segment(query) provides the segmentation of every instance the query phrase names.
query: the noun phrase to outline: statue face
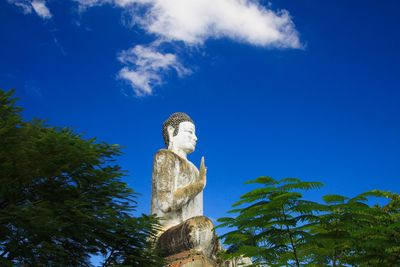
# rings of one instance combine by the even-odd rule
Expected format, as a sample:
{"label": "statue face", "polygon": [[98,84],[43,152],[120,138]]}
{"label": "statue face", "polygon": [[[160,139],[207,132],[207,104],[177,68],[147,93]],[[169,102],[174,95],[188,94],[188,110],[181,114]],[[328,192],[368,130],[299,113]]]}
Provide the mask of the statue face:
{"label": "statue face", "polygon": [[193,152],[195,149],[197,138],[195,134],[195,128],[194,124],[188,121],[184,121],[186,122],[181,122],[179,125],[179,129],[177,135],[173,136],[171,140],[173,149],[180,150],[181,150],[188,154]]}

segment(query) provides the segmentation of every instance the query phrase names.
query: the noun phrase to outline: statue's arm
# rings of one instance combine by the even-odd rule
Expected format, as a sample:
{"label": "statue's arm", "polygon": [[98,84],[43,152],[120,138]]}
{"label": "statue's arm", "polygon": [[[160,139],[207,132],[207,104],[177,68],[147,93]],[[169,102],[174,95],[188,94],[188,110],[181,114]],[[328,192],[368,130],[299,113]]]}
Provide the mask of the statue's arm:
{"label": "statue's arm", "polygon": [[175,191],[174,196],[174,206],[178,208],[182,207],[185,204],[191,199],[192,199],[197,195],[204,189],[206,182],[206,169],[204,163],[204,156],[201,161],[199,175],[196,180],[192,183]]}
{"label": "statue's arm", "polygon": [[174,209],[178,209],[182,207],[184,205],[191,199],[192,199],[202,191],[204,187],[204,183],[200,181],[196,181],[184,187],[180,188],[174,192],[173,197],[173,205]]}

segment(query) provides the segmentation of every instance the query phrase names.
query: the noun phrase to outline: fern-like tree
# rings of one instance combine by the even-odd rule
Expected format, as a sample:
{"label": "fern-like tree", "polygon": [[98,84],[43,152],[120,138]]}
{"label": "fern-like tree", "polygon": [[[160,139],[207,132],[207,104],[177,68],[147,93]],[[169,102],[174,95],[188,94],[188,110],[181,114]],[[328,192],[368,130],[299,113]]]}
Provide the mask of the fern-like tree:
{"label": "fern-like tree", "polygon": [[309,257],[309,261],[317,266],[347,266],[350,257],[355,257],[354,251],[356,244],[360,241],[355,238],[354,233],[367,225],[369,226],[373,220],[369,205],[365,203],[366,199],[362,194],[353,198],[349,198],[339,195],[327,195],[323,197],[325,204],[324,212],[320,213],[318,217],[318,223],[313,224],[308,230],[313,237],[308,244],[310,253]]}
{"label": "fern-like tree", "polygon": [[[400,266],[400,198],[398,194],[378,190],[374,190],[362,194],[350,200],[356,199],[360,202],[364,202],[364,208],[354,210],[353,213],[359,219],[353,221],[354,225],[351,234],[352,239],[354,243],[350,253],[345,258],[346,263],[356,266]],[[385,198],[389,199],[389,203],[383,206],[377,204],[372,206],[366,205],[371,197]]]}
{"label": "fern-like tree", "polygon": [[302,191],[321,188],[322,184],[318,182],[305,182],[295,178],[287,178],[280,180],[276,180],[270,177],[260,177],[255,180],[247,182],[247,184],[258,184],[260,188],[255,189],[241,196],[241,199],[232,206],[236,208],[229,212],[237,214],[237,217],[226,217],[218,220],[221,224],[217,227],[226,227],[234,229],[220,237],[224,239],[224,243],[230,246],[227,251],[228,257],[239,257],[244,256],[253,258],[254,264],[260,265],[273,266],[302,266],[308,261],[308,247],[309,241],[312,237],[309,233],[309,227],[319,220],[317,214],[324,206],[314,202],[302,199]]}
{"label": "fern-like tree", "polygon": [[[319,266],[396,266],[400,265],[400,231],[399,194],[376,190],[363,193],[352,198],[345,197],[340,195],[328,195],[323,197],[326,204],[326,210],[319,217],[319,223],[315,224],[310,227],[310,233],[313,234],[313,240],[309,243],[310,247],[312,262]],[[390,200],[387,205],[368,205],[372,198],[386,198]]]}
{"label": "fern-like tree", "polygon": [[400,266],[400,195],[396,193],[381,191],[374,191],[373,193],[389,199],[389,203],[383,206],[376,205],[371,208],[374,212],[374,225],[371,227],[366,227],[366,231],[358,233],[360,240],[362,245],[364,240],[368,246],[358,248],[360,257],[359,260],[368,259],[372,259],[364,266]]}
{"label": "fern-like tree", "polygon": [[132,214],[135,208],[135,194],[121,179],[125,173],[114,162],[115,157],[121,153],[118,146],[100,142],[93,139],[86,139],[67,128],[57,128],[48,126],[38,120],[24,122],[21,117],[21,108],[16,107],[11,91],[7,92],[0,90],[0,266],[91,266],[90,257],[94,254],[105,255],[104,266],[128,265],[133,266],[161,266],[160,260],[151,248],[150,240],[155,233],[158,224],[156,218],[144,216],[135,218]]}
{"label": "fern-like tree", "polygon": [[[377,190],[369,191],[350,198],[339,195],[328,195],[323,197],[324,204],[303,200],[301,191],[318,188],[322,185],[314,182],[303,182],[297,179],[290,178],[277,181],[269,177],[261,177],[247,183],[260,185],[259,187],[242,196],[240,201],[234,204],[235,209],[230,212],[237,214],[237,217],[229,217],[218,219],[221,224],[217,227],[228,227],[234,229],[221,237],[229,247],[224,256],[233,258],[245,256],[253,258],[255,266],[307,266],[311,267],[328,266],[350,266],[365,267],[400,266],[400,194]],[[386,199],[386,205],[371,205],[372,199],[380,198],[380,203]]]}

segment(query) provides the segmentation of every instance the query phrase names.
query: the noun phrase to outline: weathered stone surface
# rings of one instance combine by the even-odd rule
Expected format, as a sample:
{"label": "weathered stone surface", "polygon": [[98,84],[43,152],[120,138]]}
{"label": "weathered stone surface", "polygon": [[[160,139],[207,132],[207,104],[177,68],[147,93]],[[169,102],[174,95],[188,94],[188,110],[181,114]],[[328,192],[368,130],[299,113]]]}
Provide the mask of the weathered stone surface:
{"label": "weathered stone surface", "polygon": [[192,250],[188,250],[171,256],[166,259],[168,263],[167,267],[216,267],[218,266],[216,262],[210,259],[203,254]]}
{"label": "weathered stone surface", "polygon": [[169,229],[160,236],[157,242],[157,247],[161,252],[163,256],[167,256],[177,254],[189,250],[201,252],[210,259],[214,257],[218,249],[218,240],[216,235],[213,230],[213,224],[209,219],[203,216],[198,216],[189,219],[180,224]]}
{"label": "weathered stone surface", "polygon": [[192,217],[203,215],[203,192],[204,185],[199,178],[199,170],[189,161],[181,157],[172,151],[163,149],[155,154],[153,164],[152,195],[151,212],[164,219],[161,221],[164,231],[183,222]]}
{"label": "weathered stone surface", "polygon": [[177,254],[170,256],[166,258],[167,263],[166,267],[243,267],[253,265],[250,259],[241,257],[236,259],[224,261],[225,262],[219,262],[215,260],[210,259],[206,256],[203,253],[191,250],[187,250]]}
{"label": "weathered stone surface", "polygon": [[252,265],[252,262],[250,258],[246,257],[239,257],[234,259],[225,261],[224,263],[219,266],[223,267],[243,267]]}

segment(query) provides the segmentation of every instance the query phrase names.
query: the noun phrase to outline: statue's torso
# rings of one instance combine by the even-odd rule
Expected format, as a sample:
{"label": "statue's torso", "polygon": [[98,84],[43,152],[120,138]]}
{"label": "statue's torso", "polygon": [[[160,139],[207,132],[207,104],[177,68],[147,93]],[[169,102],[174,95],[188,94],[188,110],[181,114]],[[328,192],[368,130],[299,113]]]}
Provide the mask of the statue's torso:
{"label": "statue's torso", "polygon": [[181,206],[177,208],[173,208],[167,211],[161,209],[162,202],[169,203],[172,201],[173,195],[178,190],[191,184],[198,179],[199,171],[192,163],[169,150],[160,150],[155,155],[153,164],[152,191],[152,203],[151,212],[165,219],[160,223],[162,223],[164,230],[176,225],[190,218],[203,215],[203,192],[198,193],[194,198],[190,198]]}

